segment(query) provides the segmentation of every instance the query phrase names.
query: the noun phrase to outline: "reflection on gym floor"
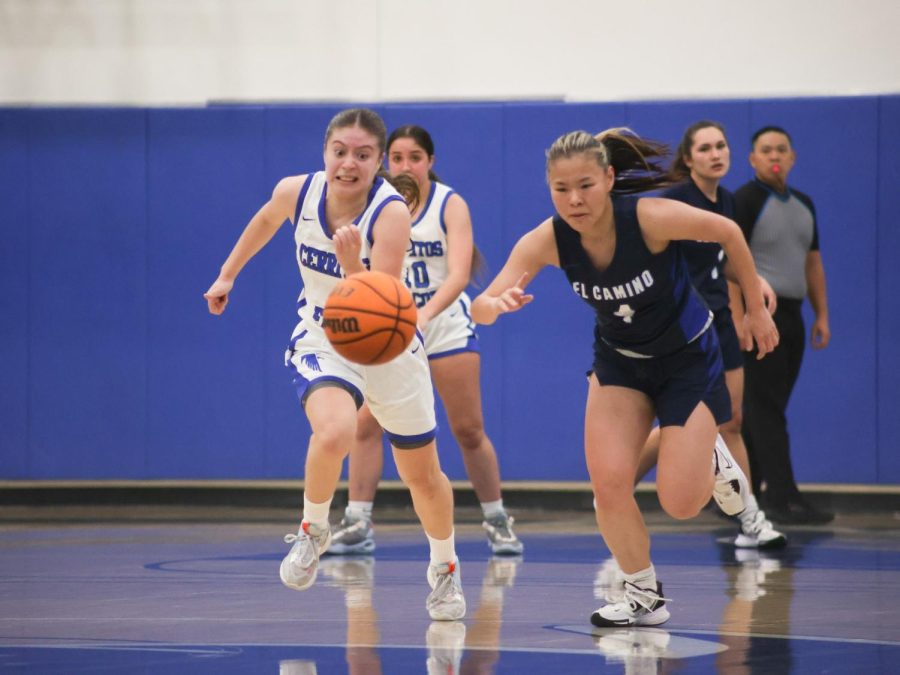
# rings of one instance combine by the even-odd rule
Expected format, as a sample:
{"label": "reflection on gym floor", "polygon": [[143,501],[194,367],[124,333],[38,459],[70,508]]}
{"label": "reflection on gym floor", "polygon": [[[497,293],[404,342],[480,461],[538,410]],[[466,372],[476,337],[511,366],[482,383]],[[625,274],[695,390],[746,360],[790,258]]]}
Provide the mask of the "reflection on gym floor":
{"label": "reflection on gym floor", "polygon": [[462,622],[432,622],[425,611],[427,548],[415,526],[382,525],[375,556],[323,557],[317,585],[301,594],[284,588],[278,579],[283,524],[87,523],[66,525],[7,523],[0,526],[0,671],[26,673],[90,672],[265,673],[296,675],[407,673],[450,674],[609,672],[636,674],[665,672],[780,673],[832,672],[851,667],[852,672],[887,672],[900,658],[900,534],[888,517],[839,519],[830,527],[793,528],[787,549],[771,552],[733,548],[720,520],[692,524],[652,523],[654,561],[670,601],[671,621],[659,627],[596,629],[588,622],[591,611],[620,591],[620,577],[599,536],[579,516],[553,521],[520,519],[519,531],[528,548],[525,557],[490,557],[477,525],[461,525],[457,537],[469,612]]}

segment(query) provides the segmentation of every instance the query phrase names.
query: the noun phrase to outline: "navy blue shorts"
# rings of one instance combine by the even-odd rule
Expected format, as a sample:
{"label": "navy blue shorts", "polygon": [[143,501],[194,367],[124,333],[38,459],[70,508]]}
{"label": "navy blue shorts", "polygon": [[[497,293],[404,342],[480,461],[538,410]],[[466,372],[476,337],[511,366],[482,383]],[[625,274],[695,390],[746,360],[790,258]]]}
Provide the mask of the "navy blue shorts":
{"label": "navy blue shorts", "polygon": [[743,355],[729,306],[714,312],[713,325],[716,331],[722,355],[725,372],[744,367]]}
{"label": "navy blue shorts", "polygon": [[642,359],[624,356],[602,341],[595,341],[593,371],[602,385],[627,387],[645,393],[653,403],[660,426],[683,426],[700,402],[705,403],[712,413],[718,426],[731,419],[731,400],[725,383],[723,363],[715,330],[708,329],[698,338],[675,353],[666,356]]}

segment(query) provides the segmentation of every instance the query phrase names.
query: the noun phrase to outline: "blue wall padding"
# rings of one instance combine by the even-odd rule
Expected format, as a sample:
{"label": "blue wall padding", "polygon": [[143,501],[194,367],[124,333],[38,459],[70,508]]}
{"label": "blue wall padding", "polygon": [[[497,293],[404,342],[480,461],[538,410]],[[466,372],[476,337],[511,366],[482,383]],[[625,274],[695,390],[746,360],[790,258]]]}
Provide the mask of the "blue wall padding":
{"label": "blue wall padding", "polygon": [[[207,109],[148,112],[147,151],[148,286],[153,290],[147,306],[149,347],[146,355],[147,475],[153,478],[172,476],[223,478],[258,472],[267,461],[264,437],[266,399],[264,385],[266,359],[273,354],[264,348],[265,253],[241,275],[228,311],[218,319],[199,311],[205,302],[201,296],[213,280],[224,258],[223,241],[233,238],[261,204],[266,185],[264,174],[264,112],[260,110]],[[209,443],[208,428],[216,428],[216,443]]]}
{"label": "blue wall padding", "polygon": [[0,203],[2,207],[0,219],[0,309],[0,370],[3,382],[0,388],[0,474],[8,476],[27,476],[30,469],[30,447],[28,431],[29,353],[29,234],[28,181],[24,179],[28,171],[28,129],[30,114],[24,110],[0,110]]}
{"label": "blue wall padding", "polygon": [[[342,105],[222,106],[187,109],[0,109],[0,309],[4,320],[0,332],[0,479],[284,479],[301,477],[309,431],[282,356],[296,319],[295,300],[300,290],[291,227],[286,223],[241,275],[223,317],[210,316],[202,297],[247,221],[269,197],[279,177],[321,169],[325,126]],[[791,182],[812,196],[817,206],[831,311],[832,345],[823,352],[808,351],[789,413],[796,473],[800,482],[900,483],[900,358],[892,347],[900,330],[900,235],[895,220],[900,208],[900,96],[851,98],[574,104],[554,102],[376,105],[390,128],[407,122],[424,125],[436,140],[436,173],[467,199],[478,245],[488,262],[488,283],[518,238],[553,213],[545,178],[544,151],[564,131],[626,126],[675,146],[687,124],[706,117],[725,123],[732,150],[732,169],[724,184],[733,190],[749,178],[749,136],[760,124],[779,123],[792,131],[799,160]],[[592,312],[569,288],[561,271],[547,268],[529,288],[537,298],[526,310],[480,329],[485,422],[508,480],[587,480],[583,452],[583,417],[592,339]],[[438,444],[444,469],[452,479],[465,479],[463,463],[440,405]],[[385,478],[398,477],[392,461],[386,461]]]}
{"label": "blue wall padding", "polygon": [[25,393],[28,397],[29,475],[37,477],[107,478],[144,475],[147,438],[147,409],[146,405],[148,328],[153,319],[148,313],[147,230],[146,112],[142,110],[34,110],[30,117],[28,170],[18,180],[28,195],[29,247],[29,382]]}
{"label": "blue wall padding", "polygon": [[[897,346],[900,329],[900,160],[897,155],[900,148],[900,97],[886,97],[879,100],[878,118],[877,193],[877,228],[876,237],[877,251],[875,260],[868,258],[848,262],[852,270],[861,271],[874,266],[877,273],[875,307],[877,325],[876,346],[876,407],[877,421],[876,454],[877,482],[900,482],[900,351]],[[860,220],[847,222],[847,229],[852,231],[858,228],[871,229],[868,223]],[[847,415],[841,416],[842,426],[853,428],[852,414],[856,409],[855,404]],[[869,447],[857,444],[855,454],[869,455]],[[854,164],[860,161],[870,162],[871,158],[856,158],[851,147],[847,147]]]}

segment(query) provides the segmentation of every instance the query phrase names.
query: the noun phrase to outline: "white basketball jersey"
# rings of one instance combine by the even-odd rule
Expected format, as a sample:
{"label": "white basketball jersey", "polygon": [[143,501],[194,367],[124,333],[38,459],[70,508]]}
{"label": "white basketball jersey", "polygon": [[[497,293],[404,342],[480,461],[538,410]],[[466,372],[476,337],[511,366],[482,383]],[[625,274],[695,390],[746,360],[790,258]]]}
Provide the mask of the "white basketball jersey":
{"label": "white basketball jersey", "polygon": [[[321,327],[322,313],[327,297],[343,275],[336,256],[334,243],[325,216],[327,186],[324,172],[320,171],[308,175],[300,192],[293,222],[295,229],[296,255],[303,287],[298,299],[297,310],[300,320],[293,332],[291,343],[303,338],[309,333],[317,333],[325,337]],[[365,209],[354,221],[362,236],[361,258],[367,269],[373,240],[373,226],[385,205],[390,201],[404,201],[393,187],[381,177],[377,177],[369,193]]]}
{"label": "white basketball jersey", "polygon": [[417,307],[423,307],[445,280],[448,274],[447,243],[446,225],[444,221],[444,213],[447,200],[454,192],[450,187],[433,181],[427,203],[412,226],[410,246],[406,254],[404,279],[412,294]]}

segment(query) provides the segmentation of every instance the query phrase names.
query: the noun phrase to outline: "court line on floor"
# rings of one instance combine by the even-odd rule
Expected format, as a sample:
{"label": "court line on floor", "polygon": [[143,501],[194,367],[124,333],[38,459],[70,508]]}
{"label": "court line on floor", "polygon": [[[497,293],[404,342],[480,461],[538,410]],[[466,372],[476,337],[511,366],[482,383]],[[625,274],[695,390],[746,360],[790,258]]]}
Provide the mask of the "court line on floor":
{"label": "court line on floor", "polygon": [[[665,628],[664,626],[655,626],[654,628],[674,634],[682,634],[712,636],[791,640],[849,643],[900,647],[900,641],[880,640],[874,640],[862,638],[848,638],[824,636],[811,636],[755,633],[747,632],[714,631],[706,630]],[[589,635],[594,635],[593,628],[576,625],[554,625],[546,627],[558,631]],[[631,630],[640,630],[641,627],[624,627],[620,627]]]}

